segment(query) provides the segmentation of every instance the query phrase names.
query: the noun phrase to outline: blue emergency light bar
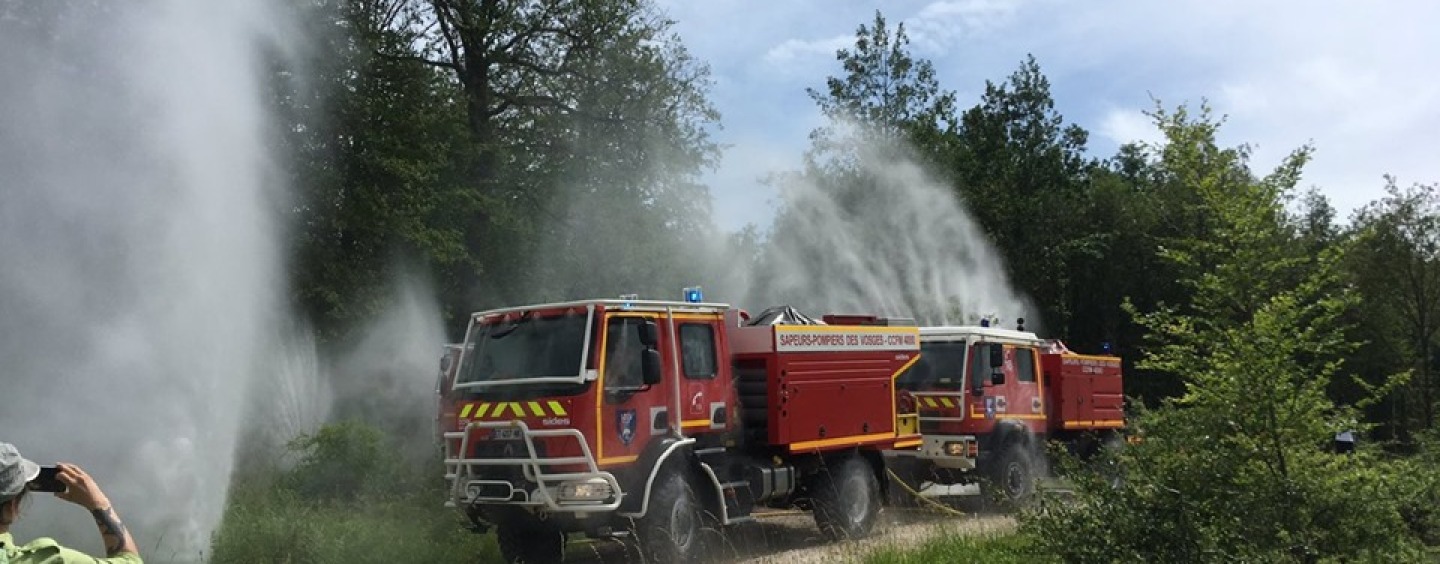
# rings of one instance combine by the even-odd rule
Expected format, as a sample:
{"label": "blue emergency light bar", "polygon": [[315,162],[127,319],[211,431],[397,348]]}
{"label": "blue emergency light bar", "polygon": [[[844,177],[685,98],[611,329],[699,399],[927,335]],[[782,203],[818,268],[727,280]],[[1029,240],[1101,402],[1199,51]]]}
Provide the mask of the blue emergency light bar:
{"label": "blue emergency light bar", "polygon": [[693,287],[687,287],[683,289],[684,299],[687,303],[701,303],[703,299],[702,287],[698,286]]}

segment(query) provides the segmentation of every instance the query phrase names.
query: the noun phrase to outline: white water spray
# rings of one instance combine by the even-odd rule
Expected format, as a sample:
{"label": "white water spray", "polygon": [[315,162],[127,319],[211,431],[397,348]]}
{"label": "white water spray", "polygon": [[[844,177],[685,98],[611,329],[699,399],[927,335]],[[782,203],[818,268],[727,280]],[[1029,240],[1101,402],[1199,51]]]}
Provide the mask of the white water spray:
{"label": "white water spray", "polygon": [[770,237],[768,256],[750,283],[746,304],[790,304],[817,315],[824,312],[867,313],[914,318],[922,324],[976,323],[980,316],[996,314],[1010,322],[1033,309],[1009,282],[1001,257],[950,188],[934,178],[905,151],[874,141],[857,145],[842,185],[810,175],[791,175],[780,179],[781,195],[786,207]]}
{"label": "white water spray", "polygon": [[424,462],[436,454],[438,446],[436,419],[438,412],[436,389],[440,360],[446,340],[445,329],[429,282],[419,277],[401,275],[394,283],[389,306],[357,334],[353,342],[335,351],[324,365],[334,396],[333,417],[362,420],[378,426],[394,439],[403,457],[414,464]]}
{"label": "white water spray", "polygon": [[[0,267],[0,356],[4,361],[0,408],[0,436],[39,462],[74,461],[94,473],[128,523],[148,561],[201,560],[222,513],[247,394],[255,375],[270,370],[282,320],[277,185],[263,139],[265,123],[256,44],[268,24],[263,2],[199,2],[163,0],[138,3],[84,2],[6,2],[0,6]],[[62,543],[94,553],[103,552],[93,524],[83,512],[55,499],[34,499],[16,528],[17,537],[54,536]]]}

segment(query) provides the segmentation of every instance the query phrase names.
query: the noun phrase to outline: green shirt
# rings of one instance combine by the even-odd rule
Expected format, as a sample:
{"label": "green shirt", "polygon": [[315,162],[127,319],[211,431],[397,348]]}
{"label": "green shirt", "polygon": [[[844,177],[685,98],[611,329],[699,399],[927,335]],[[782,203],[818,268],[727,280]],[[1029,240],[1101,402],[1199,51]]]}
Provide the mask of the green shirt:
{"label": "green shirt", "polygon": [[0,533],[0,564],[143,564],[141,557],[137,553],[123,552],[110,558],[96,558],[75,550],[62,547],[52,538],[41,538],[17,547],[10,532]]}

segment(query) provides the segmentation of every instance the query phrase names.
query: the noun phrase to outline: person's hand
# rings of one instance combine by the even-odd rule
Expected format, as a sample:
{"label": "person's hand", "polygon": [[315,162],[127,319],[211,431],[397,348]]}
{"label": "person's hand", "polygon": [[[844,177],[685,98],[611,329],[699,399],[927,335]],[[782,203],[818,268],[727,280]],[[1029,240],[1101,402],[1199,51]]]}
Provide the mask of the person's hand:
{"label": "person's hand", "polygon": [[78,466],[67,463],[59,463],[56,476],[59,481],[66,484],[67,488],[65,492],[56,493],[56,496],[62,499],[81,506],[91,511],[108,508],[112,505],[96,482]]}

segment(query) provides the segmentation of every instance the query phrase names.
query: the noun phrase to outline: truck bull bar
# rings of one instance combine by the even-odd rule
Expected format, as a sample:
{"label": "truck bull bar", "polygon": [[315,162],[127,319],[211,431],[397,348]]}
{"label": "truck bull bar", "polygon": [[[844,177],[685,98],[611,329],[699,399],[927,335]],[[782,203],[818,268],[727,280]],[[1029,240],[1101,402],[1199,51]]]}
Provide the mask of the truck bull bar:
{"label": "truck bull bar", "polygon": [[[450,482],[451,494],[445,505],[449,507],[461,507],[481,504],[514,505],[568,512],[611,512],[619,507],[623,493],[614,475],[599,469],[584,437],[577,429],[531,429],[523,420],[486,422],[476,421],[468,423],[463,430],[443,433],[445,452],[445,478]],[[469,458],[472,431],[507,429],[518,429],[525,451],[514,456]],[[566,483],[595,484],[597,480],[608,486],[610,494],[607,498],[595,500],[562,500],[559,490]],[[535,438],[569,437],[579,445],[581,456],[543,457],[536,447]],[[526,482],[518,485],[503,479],[487,479],[476,470],[483,467],[500,467],[519,468]],[[583,465],[588,469],[580,472],[548,472],[547,468],[563,465]],[[536,485],[533,490],[525,488],[532,483]]]}

